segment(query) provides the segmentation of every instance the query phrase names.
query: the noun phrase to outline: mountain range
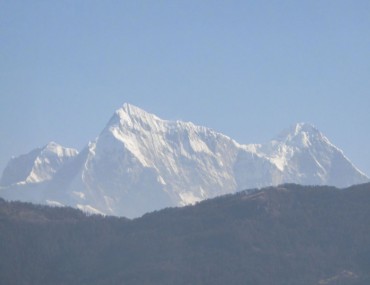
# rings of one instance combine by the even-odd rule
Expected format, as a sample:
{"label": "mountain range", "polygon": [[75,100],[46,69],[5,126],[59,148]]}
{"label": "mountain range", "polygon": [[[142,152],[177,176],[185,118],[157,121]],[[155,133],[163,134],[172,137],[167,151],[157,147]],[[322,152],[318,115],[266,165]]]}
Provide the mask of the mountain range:
{"label": "mountain range", "polygon": [[326,136],[311,124],[299,123],[284,131],[270,142],[263,144],[241,144],[226,136],[211,129],[188,122],[164,120],[137,107],[129,104],[123,104],[114,114],[97,138],[89,143],[82,151],[64,147],[52,142],[27,154],[12,158],[4,170],[0,182],[0,196],[9,200],[16,200],[60,206],[72,206],[88,212],[131,217],[138,217],[145,213],[167,207],[189,205],[206,199],[247,189],[290,183],[344,187],[369,181],[368,177],[352,164],[342,151],[331,143]]}

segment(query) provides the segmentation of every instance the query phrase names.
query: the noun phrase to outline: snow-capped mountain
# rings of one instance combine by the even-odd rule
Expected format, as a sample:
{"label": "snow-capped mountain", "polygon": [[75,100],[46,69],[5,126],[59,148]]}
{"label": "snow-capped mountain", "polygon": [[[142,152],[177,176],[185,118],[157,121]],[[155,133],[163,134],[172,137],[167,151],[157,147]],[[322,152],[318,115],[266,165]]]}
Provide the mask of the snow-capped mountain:
{"label": "snow-capped mountain", "polygon": [[0,181],[0,185],[7,186],[14,184],[19,184],[38,183],[51,180],[55,174],[62,166],[73,158],[78,154],[77,150],[63,147],[54,142],[50,142],[42,148],[38,148],[27,154],[12,158],[4,170]]}
{"label": "snow-capped mountain", "polygon": [[2,179],[0,195],[8,199],[16,199],[58,205],[70,205],[90,212],[137,217],[147,212],[170,206],[179,206],[191,204],[201,200],[245,189],[291,182],[303,184],[326,184],[343,187],[368,181],[367,177],[360,171],[344,156],[342,151],[330,143],[328,139],[314,127],[308,124],[297,124],[266,144],[241,145],[230,138],[205,127],[197,126],[189,122],[163,120],[132,105],[126,104],[118,109],[99,136],[78,154],[75,150],[60,150],[59,165],[49,158],[43,160],[40,150],[28,154],[12,160],[4,171]]}

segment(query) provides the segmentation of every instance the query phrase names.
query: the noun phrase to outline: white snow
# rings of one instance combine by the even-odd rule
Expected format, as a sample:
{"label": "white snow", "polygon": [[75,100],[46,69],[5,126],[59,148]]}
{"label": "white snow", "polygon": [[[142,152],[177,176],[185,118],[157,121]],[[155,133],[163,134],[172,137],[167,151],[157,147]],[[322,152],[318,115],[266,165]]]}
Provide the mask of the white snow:
{"label": "white snow", "polygon": [[105,216],[106,215],[102,212],[89,205],[76,204],[78,205],[76,207],[80,210],[86,213],[91,214],[101,215]]}
{"label": "white snow", "polygon": [[179,194],[181,198],[181,205],[185,206],[186,205],[192,205],[204,199],[200,198],[202,197],[197,197],[191,192],[184,192]]}
{"label": "white snow", "polygon": [[[18,183],[18,187],[27,187],[32,184],[52,183],[52,191],[63,194],[63,204],[74,206],[86,212],[102,214],[106,213],[131,217],[137,217],[147,212],[170,206],[182,206],[196,203],[201,200],[250,188],[256,188],[290,182],[305,184],[327,184],[342,187],[368,181],[367,177],[361,172],[344,156],[342,151],[330,143],[330,141],[312,125],[303,123],[296,124],[266,144],[240,144],[228,137],[213,130],[187,122],[163,120],[132,105],[127,104],[118,109],[100,135],[79,154],[75,150],[62,147],[53,142],[29,156],[32,166],[25,177],[18,178],[18,174],[13,172],[15,179],[3,179]],[[34,200],[45,201],[54,201],[46,191],[42,199],[35,195]],[[53,179],[63,167],[63,181]],[[14,157],[14,161],[21,165],[20,159]]]}
{"label": "white snow", "polygon": [[61,203],[57,201],[50,200],[46,200],[46,204],[50,206],[57,207],[63,207],[66,206]]}
{"label": "white snow", "polygon": [[157,181],[163,185],[166,185],[166,183],[164,179],[160,176],[158,176]]}

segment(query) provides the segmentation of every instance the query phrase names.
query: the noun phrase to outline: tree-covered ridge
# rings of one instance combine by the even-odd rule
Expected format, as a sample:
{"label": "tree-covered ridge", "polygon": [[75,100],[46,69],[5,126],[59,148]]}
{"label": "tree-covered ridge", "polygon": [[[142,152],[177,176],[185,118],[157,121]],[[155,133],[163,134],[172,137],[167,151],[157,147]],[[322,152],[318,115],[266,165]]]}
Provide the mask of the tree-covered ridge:
{"label": "tree-covered ridge", "polygon": [[370,184],[364,184],[341,190],[331,187],[311,187],[291,184],[259,190],[242,192],[205,201],[193,206],[181,208],[171,208],[148,214],[139,219],[129,220],[122,218],[95,216],[86,216],[80,211],[69,208],[53,208],[17,202],[0,201],[0,280],[5,284],[182,284],[271,284],[275,285],[326,284],[366,285],[370,283]]}

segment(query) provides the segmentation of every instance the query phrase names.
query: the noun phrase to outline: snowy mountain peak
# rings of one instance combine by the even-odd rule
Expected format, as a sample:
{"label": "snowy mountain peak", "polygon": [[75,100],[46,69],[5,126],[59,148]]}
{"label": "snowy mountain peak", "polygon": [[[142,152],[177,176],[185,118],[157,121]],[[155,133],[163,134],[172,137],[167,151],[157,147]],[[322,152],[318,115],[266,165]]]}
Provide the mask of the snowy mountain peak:
{"label": "snowy mountain peak", "polygon": [[312,124],[303,122],[299,122],[301,123],[297,123],[292,127],[294,130],[296,135],[297,134],[301,132],[308,132],[310,133],[315,132],[319,132],[317,128]]}
{"label": "snowy mountain peak", "polygon": [[41,153],[45,154],[48,153],[52,153],[59,157],[73,157],[78,154],[78,151],[76,149],[70,148],[66,148],[57,143],[53,141],[51,141],[43,147]]}
{"label": "snowy mountain peak", "polygon": [[50,142],[43,147],[35,149],[27,154],[21,155],[17,157],[13,157],[9,162],[4,170],[0,183],[3,186],[7,186],[15,184],[38,183],[52,179],[54,175],[65,163],[73,158],[78,154],[77,150],[70,148],[66,148],[54,142]]}
{"label": "snowy mountain peak", "polygon": [[123,107],[116,111],[116,113],[121,120],[127,120],[128,118],[132,120],[136,120],[140,119],[148,121],[149,120],[153,121],[154,120],[160,120],[157,116],[148,112],[147,112],[140,108],[130,104],[126,103],[122,106]]}
{"label": "snowy mountain peak", "polygon": [[322,143],[331,144],[327,138],[314,126],[308,123],[297,123],[288,129],[283,131],[277,136],[276,141],[295,147],[300,148],[307,148],[314,144],[318,143]]}
{"label": "snowy mountain peak", "polygon": [[105,129],[119,129],[124,130],[122,129],[130,130],[135,129],[138,131],[142,129],[146,129],[147,130],[159,127],[158,126],[158,122],[164,121],[153,114],[147,112],[131,104],[125,103],[122,107],[115,111],[115,113],[107,125]]}
{"label": "snowy mountain peak", "polygon": [[308,123],[301,122],[293,125],[287,129],[283,130],[279,135],[278,137],[281,138],[290,138],[301,134],[302,133],[313,134],[317,134],[321,132],[312,124]]}
{"label": "snowy mountain peak", "polygon": [[122,107],[117,110],[116,109],[116,113],[121,119],[125,119],[128,117],[132,118],[137,117],[145,117],[149,113],[140,108],[135,106],[128,103],[124,103]]}
{"label": "snowy mountain peak", "polygon": [[44,148],[51,148],[49,149],[61,147],[61,145],[53,141],[51,141],[45,145]]}
{"label": "snowy mountain peak", "polygon": [[121,110],[125,112],[130,114],[135,115],[147,114],[148,112],[136,106],[129,103],[124,103],[121,108],[120,107],[117,111]]}

